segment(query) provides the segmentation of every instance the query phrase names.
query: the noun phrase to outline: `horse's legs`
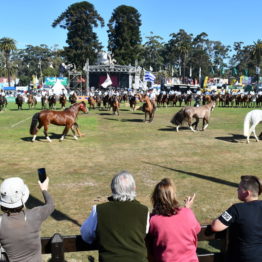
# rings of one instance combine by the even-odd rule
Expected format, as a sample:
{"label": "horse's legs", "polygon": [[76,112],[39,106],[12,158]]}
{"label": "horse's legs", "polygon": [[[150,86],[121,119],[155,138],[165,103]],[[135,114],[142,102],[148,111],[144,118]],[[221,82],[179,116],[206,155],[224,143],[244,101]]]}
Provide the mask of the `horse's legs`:
{"label": "horse's legs", "polygon": [[[255,130],[255,126],[256,128],[257,123],[256,123],[252,125],[249,132],[249,137],[252,133],[253,132],[255,138],[258,143],[259,140],[257,136]],[[248,138],[248,142],[249,144],[249,140]]]}
{"label": "horse's legs", "polygon": [[[63,133],[60,139],[60,142],[63,141],[68,132],[70,128],[70,126],[68,125],[66,125],[63,131]],[[74,136],[75,138],[75,135]]]}
{"label": "horse's legs", "polygon": [[49,137],[47,132],[48,130],[48,126],[46,123],[44,126],[44,134],[46,138],[49,142],[53,142],[52,141]]}
{"label": "horse's legs", "polygon": [[191,125],[194,126],[195,126],[195,130],[199,131],[198,130],[198,127],[199,119],[195,119],[197,120]]}
{"label": "horse's legs", "polygon": [[188,124],[190,128],[193,132],[197,132],[193,129],[192,122],[192,118],[190,117],[188,117]]}
{"label": "horse's legs", "polygon": [[[203,118],[203,131],[207,128],[209,123],[208,119]],[[206,121],[206,125],[205,123]]]}
{"label": "horse's legs", "polygon": [[79,140],[78,139],[76,135],[75,129],[72,127],[76,127],[75,126],[74,124],[71,128],[73,135],[75,140]]}
{"label": "horse's legs", "polygon": [[74,129],[76,130],[77,134],[79,137],[83,136],[85,135],[81,133],[79,127],[77,123],[75,122],[73,125]]}

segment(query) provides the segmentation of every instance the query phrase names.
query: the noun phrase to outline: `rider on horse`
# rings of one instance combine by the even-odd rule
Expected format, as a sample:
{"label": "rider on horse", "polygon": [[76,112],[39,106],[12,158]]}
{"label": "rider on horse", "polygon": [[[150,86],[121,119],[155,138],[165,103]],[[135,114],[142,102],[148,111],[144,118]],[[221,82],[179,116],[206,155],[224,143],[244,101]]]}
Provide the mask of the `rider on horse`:
{"label": "rider on horse", "polygon": [[148,89],[148,96],[150,100],[150,101],[152,104],[154,108],[155,110],[157,106],[156,104],[156,100],[155,102],[156,98],[156,95],[154,91],[153,87],[152,87]]}

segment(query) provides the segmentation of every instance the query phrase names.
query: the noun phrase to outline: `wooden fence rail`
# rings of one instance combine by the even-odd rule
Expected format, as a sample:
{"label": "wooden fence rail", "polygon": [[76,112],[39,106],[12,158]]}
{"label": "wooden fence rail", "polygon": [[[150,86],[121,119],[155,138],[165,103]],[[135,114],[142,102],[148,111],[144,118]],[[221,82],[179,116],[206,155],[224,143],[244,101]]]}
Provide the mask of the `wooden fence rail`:
{"label": "wooden fence rail", "polygon": [[[51,262],[65,262],[64,254],[67,252],[92,251],[98,250],[95,246],[85,243],[82,239],[80,235],[64,236],[60,236],[62,235],[56,233],[51,237],[41,237],[42,249],[42,254],[51,254]],[[207,251],[202,249],[198,249],[198,254],[199,262],[224,262],[224,257],[227,247],[228,242],[227,241],[228,237],[227,236],[227,231],[216,233],[206,233],[206,225],[201,225],[201,231],[198,236],[198,241],[200,242],[204,241],[208,241],[208,243],[214,242],[216,244],[216,248],[219,249],[219,252],[211,253]]]}

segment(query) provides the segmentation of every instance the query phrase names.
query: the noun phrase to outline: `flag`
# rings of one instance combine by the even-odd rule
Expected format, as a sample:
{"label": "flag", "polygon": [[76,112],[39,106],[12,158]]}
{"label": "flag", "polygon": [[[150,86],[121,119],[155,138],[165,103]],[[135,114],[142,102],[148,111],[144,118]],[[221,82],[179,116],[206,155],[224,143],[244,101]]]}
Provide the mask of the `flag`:
{"label": "flag", "polygon": [[144,79],[145,77],[145,81],[147,81],[154,82],[154,81],[156,77],[150,72],[146,71],[145,74]]}
{"label": "flag", "polygon": [[104,88],[106,88],[112,85],[112,82],[110,77],[108,73],[107,75],[107,76],[106,80],[100,85]]}
{"label": "flag", "polygon": [[192,76],[192,67],[190,65],[189,74],[190,79]]}
{"label": "flag", "polygon": [[201,67],[199,67],[199,80],[201,77]]}
{"label": "flag", "polygon": [[256,66],[256,74],[260,74],[260,67],[258,66]]}

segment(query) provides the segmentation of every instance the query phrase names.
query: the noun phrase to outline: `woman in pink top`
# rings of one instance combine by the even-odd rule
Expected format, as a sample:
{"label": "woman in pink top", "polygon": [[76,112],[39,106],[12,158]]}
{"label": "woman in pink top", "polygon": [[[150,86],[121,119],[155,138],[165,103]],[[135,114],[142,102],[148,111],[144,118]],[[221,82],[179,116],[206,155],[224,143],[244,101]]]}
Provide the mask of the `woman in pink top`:
{"label": "woman in pink top", "polygon": [[165,178],[156,185],[151,198],[153,206],[152,215],[150,219],[150,227],[148,235],[148,254],[150,262],[194,262],[198,261],[196,252],[197,240],[197,235],[200,231],[201,227],[190,207],[192,206],[195,197],[195,193],[192,197],[187,197],[185,201],[185,207],[180,207],[176,197],[176,191],[174,183],[171,179]]}

